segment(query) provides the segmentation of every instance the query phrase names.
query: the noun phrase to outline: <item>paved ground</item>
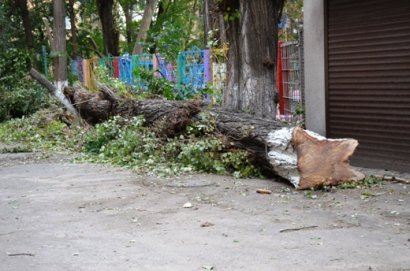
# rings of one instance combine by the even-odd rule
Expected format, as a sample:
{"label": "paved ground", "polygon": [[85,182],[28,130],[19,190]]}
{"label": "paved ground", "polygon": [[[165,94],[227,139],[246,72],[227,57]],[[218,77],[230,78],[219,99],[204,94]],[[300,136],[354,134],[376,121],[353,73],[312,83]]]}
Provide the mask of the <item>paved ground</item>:
{"label": "paved ground", "polygon": [[[65,270],[240,270],[410,270],[410,185],[392,183],[370,189],[336,190],[329,192],[312,192],[294,191],[290,186],[270,180],[245,179],[240,181],[229,177],[206,175],[197,175],[168,180],[136,175],[129,171],[106,166],[69,164],[54,157],[45,159],[37,154],[0,154],[0,270],[34,271]],[[259,188],[267,188],[273,191],[269,196],[254,192]],[[288,230],[302,227],[311,227],[299,230]]]}

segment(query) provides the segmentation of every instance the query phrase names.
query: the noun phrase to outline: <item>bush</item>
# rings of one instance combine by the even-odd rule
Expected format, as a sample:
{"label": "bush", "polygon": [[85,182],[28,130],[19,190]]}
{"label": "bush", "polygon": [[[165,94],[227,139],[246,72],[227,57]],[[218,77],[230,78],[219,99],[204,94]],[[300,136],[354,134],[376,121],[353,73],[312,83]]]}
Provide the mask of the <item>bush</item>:
{"label": "bush", "polygon": [[215,129],[214,120],[209,116],[203,115],[201,121],[193,122],[183,133],[171,138],[164,139],[156,137],[151,128],[144,125],[144,119],[140,116],[128,119],[117,116],[88,130],[76,125],[68,126],[58,120],[58,113],[47,110],[40,110],[31,116],[8,121],[0,124],[0,140],[6,143],[19,142],[31,149],[69,151],[80,153],[80,160],[88,162],[108,163],[133,169],[140,173],[154,174],[160,176],[170,176],[193,171],[222,174],[231,174],[238,177],[261,176],[260,171],[251,163],[247,152],[234,148],[222,138],[215,135]]}
{"label": "bush", "polygon": [[144,121],[141,116],[130,119],[125,119],[117,116],[106,122],[97,125],[93,131],[88,134],[85,145],[85,149],[88,155],[87,159],[97,162],[106,162],[133,168],[138,171],[149,171],[159,175],[170,175],[188,171],[197,171],[210,173],[225,174],[230,173],[237,177],[260,176],[260,171],[252,165],[245,151],[231,148],[222,142],[222,140],[214,135],[214,124],[210,118],[205,125],[206,117],[200,122],[193,122],[183,134],[164,140],[158,139],[151,130],[143,125]]}
{"label": "bush", "polygon": [[49,104],[49,95],[40,85],[26,77],[29,66],[29,61],[28,54],[23,50],[18,50],[13,48],[0,53],[0,122],[12,118],[21,117],[33,113],[39,109]]}

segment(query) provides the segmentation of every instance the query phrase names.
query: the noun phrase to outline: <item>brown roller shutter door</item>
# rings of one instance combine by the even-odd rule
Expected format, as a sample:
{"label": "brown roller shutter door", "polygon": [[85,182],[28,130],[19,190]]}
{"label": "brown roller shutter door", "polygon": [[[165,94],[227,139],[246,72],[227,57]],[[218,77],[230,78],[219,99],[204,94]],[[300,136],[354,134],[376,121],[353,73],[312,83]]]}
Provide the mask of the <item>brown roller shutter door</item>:
{"label": "brown roller shutter door", "polygon": [[327,53],[326,57],[327,71],[327,136],[332,138],[345,137],[350,137],[358,139],[360,144],[352,163],[361,166],[410,171],[410,0],[328,0],[326,4],[327,16]]}

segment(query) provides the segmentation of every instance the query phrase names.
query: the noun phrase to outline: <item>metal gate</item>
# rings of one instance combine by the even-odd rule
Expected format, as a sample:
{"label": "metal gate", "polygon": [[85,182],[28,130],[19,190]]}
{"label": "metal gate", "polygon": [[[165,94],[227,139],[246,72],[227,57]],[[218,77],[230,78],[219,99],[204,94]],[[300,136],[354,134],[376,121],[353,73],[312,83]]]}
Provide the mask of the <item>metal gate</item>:
{"label": "metal gate", "polygon": [[280,106],[281,104],[280,113],[278,119],[290,122],[303,122],[303,96],[304,98],[303,91],[302,76],[303,72],[302,65],[302,50],[303,46],[298,42],[288,42],[284,43],[281,43],[279,47],[282,66],[279,68],[282,75],[282,80],[281,84],[282,89]]}

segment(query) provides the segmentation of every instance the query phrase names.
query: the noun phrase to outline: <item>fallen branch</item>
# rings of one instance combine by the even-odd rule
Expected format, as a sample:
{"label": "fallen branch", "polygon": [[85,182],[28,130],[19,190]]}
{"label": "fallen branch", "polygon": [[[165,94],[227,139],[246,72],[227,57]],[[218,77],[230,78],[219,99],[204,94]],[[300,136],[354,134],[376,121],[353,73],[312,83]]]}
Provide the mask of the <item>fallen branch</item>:
{"label": "fallen branch", "polygon": [[393,176],[388,176],[382,175],[384,176],[374,176],[381,179],[384,181],[397,182],[397,183],[410,184],[410,180],[407,180],[399,177]]}
{"label": "fallen branch", "polygon": [[297,228],[292,228],[280,230],[280,233],[287,232],[298,231],[300,230],[311,229],[319,227],[317,226],[313,225],[315,226],[308,226]]}
{"label": "fallen branch", "polygon": [[35,256],[35,254],[31,253],[7,253],[8,256]]}

